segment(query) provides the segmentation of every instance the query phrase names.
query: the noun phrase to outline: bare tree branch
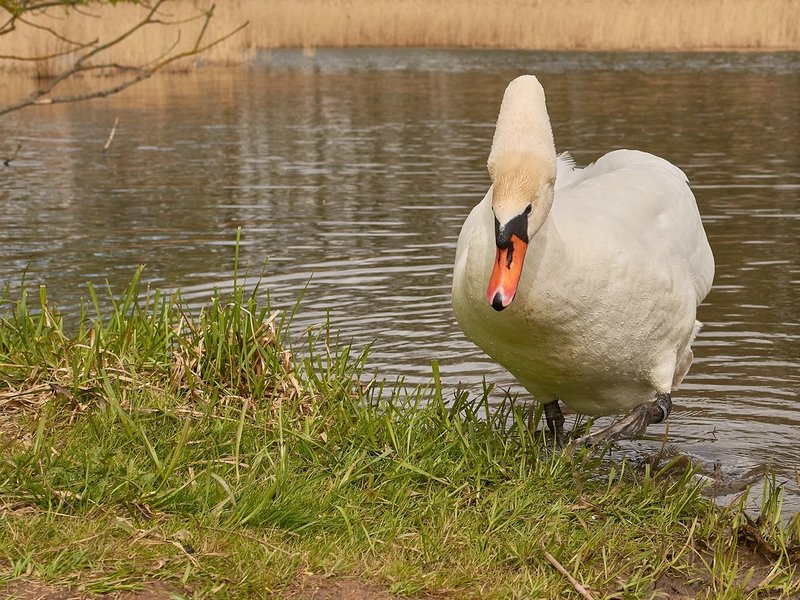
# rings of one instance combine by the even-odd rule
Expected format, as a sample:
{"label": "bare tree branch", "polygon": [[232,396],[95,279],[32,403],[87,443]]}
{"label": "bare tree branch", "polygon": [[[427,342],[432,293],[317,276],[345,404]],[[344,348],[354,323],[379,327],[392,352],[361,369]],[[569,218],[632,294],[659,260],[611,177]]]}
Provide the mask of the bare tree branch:
{"label": "bare tree branch", "polygon": [[[17,108],[0,107],[0,116],[24,106],[35,105],[45,105],[74,102],[108,96],[119,92],[149,77],[169,64],[178,60],[192,56],[205,51],[231,37],[246,27],[249,23],[244,23],[221,38],[203,46],[199,46],[191,50],[174,55],[147,69],[141,69],[138,75],[119,84],[89,93],[51,98],[38,98],[31,102],[29,98],[24,100],[25,104]],[[80,70],[81,72],[91,69],[86,67]],[[135,67],[126,67],[135,70]]]}
{"label": "bare tree branch", "polygon": [[[162,20],[160,10],[171,0],[156,0],[152,3],[136,2],[147,9],[146,15],[114,38],[102,43],[98,40],[82,43],[70,39],[49,26],[38,23],[31,25],[31,18],[22,19],[23,15],[57,6],[66,7],[73,11],[80,5],[87,5],[91,0],[26,0],[0,0],[0,10],[4,9],[11,15],[9,20],[0,27],[0,35],[13,31],[19,23],[44,31],[56,39],[77,47],[36,57],[0,55],[0,59],[23,61],[42,61],[70,56],[75,57],[71,64],[44,82],[32,93],[26,97],[5,106],[0,106],[0,116],[30,106],[75,102],[112,95],[146,79],[174,62],[201,54],[236,35],[250,23],[246,22],[225,34],[209,42],[204,42],[210,22],[214,15],[215,4],[195,17],[177,21]],[[143,29],[152,25],[172,27],[202,18],[199,32],[194,36],[192,46],[188,50],[176,51],[181,39],[181,33],[179,29],[176,41],[158,57],[143,64],[125,64],[107,61],[97,61],[106,51],[118,45]],[[63,83],[77,75],[95,71],[102,71],[124,76],[123,80],[99,89],[73,95],[53,95],[55,90]]]}
{"label": "bare tree branch", "polygon": [[[18,22],[37,30],[44,31],[55,39],[76,47],[66,49],[62,51],[44,55],[27,56],[13,55],[0,55],[0,60],[7,60],[27,62],[41,61],[45,61],[71,54],[88,47],[94,46],[100,42],[98,38],[88,42],[80,42],[69,38],[63,35],[55,29],[51,27],[37,23],[33,20],[23,18],[23,14],[12,14],[9,21],[0,28],[0,36],[9,33],[16,29],[16,23]],[[38,4],[36,9],[27,9],[28,11],[37,10],[37,12],[41,10]],[[4,2],[0,0],[0,6],[4,7]]]}

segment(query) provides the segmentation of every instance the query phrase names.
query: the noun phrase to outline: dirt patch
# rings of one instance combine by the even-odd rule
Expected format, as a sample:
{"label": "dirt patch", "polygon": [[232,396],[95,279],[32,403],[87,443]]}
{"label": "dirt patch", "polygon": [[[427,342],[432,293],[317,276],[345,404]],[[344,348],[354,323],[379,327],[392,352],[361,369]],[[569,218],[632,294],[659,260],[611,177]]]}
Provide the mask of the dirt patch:
{"label": "dirt patch", "polygon": [[[713,583],[706,568],[700,564],[699,558],[695,557],[694,563],[697,568],[693,578],[688,579],[684,576],[673,574],[665,574],[656,582],[655,589],[662,597],[671,600],[694,600],[700,597],[704,597],[714,589]],[[736,580],[741,584],[743,578],[752,569],[752,576],[744,588],[745,595],[755,591],[759,584],[768,576],[772,569],[772,563],[760,553],[744,545],[736,549],[735,560],[740,567]],[[703,553],[708,564],[713,561],[713,555],[709,550]]]}
{"label": "dirt patch", "polygon": [[56,586],[30,580],[16,580],[8,585],[5,589],[0,589],[0,596],[9,600],[95,600],[113,598],[120,600],[171,600],[174,594],[183,592],[179,588],[160,581],[146,582],[140,590],[103,594],[96,594],[60,586]]}
{"label": "dirt patch", "polygon": [[31,581],[15,581],[4,589],[0,590],[0,594],[7,595],[7,598],[17,600],[71,600],[74,598],[81,598],[81,596],[72,594],[68,589],[62,589]]}
{"label": "dirt patch", "polygon": [[710,589],[707,581],[696,580],[692,582],[688,582],[682,577],[671,575],[664,575],[656,583],[655,589],[658,593],[658,597],[671,600],[693,600],[701,597]]}
{"label": "dirt patch", "polygon": [[302,577],[287,590],[286,598],[293,600],[398,600],[402,597],[391,594],[385,587],[350,579],[335,579],[317,575],[308,575]]}

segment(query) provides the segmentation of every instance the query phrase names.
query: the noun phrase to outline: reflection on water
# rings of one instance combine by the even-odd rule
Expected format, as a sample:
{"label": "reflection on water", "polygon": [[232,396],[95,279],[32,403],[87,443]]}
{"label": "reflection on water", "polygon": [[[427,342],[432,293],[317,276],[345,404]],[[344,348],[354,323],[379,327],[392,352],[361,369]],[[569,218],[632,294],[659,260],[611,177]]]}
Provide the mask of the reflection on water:
{"label": "reflection on water", "polygon": [[[500,98],[507,81],[524,72],[539,73],[546,90],[557,146],[585,164],[611,148],[630,147],[660,154],[685,169],[696,193],[717,262],[715,286],[699,313],[706,325],[696,342],[696,363],[679,393],[670,426],[670,438],[681,448],[734,472],[771,460],[783,480],[794,479],[800,458],[800,314],[800,248],[800,115],[795,104],[800,94],[797,54],[576,54],[519,52],[319,50],[312,60],[296,52],[273,52],[251,67],[161,78],[104,101],[16,113],[0,122],[0,158],[23,144],[12,166],[0,169],[0,278],[16,289],[26,268],[28,283],[46,282],[63,310],[74,313],[87,281],[123,286],[139,264],[147,264],[146,278],[159,287],[182,287],[192,302],[204,303],[214,287],[230,287],[236,226],[243,227],[242,264],[252,277],[263,273],[275,303],[288,307],[307,285],[300,315],[303,325],[321,321],[330,310],[333,324],[359,345],[374,342],[370,365],[386,377],[403,376],[410,382],[428,381],[432,359],[439,359],[447,384],[491,382],[513,387],[513,380],[462,337],[449,306],[450,270],[460,224],[489,184],[485,166]],[[109,154],[100,151],[116,116],[121,123]]]}

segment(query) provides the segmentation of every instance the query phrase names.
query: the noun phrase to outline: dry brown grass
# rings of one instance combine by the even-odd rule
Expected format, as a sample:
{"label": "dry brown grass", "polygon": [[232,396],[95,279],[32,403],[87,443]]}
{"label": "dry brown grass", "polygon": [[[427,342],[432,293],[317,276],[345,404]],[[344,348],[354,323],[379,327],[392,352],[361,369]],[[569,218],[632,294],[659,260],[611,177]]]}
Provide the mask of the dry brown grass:
{"label": "dry brown grass", "polygon": [[263,47],[365,46],[438,47],[537,49],[646,50],[728,48],[800,48],[800,3],[794,0],[506,0],[487,2],[480,0],[275,0],[267,4],[237,2],[239,10],[251,6],[255,45]]}
{"label": "dry brown grass", "polygon": [[[587,50],[800,49],[800,2],[794,0],[503,0],[492,2],[481,0],[228,0],[218,4],[209,36],[220,36],[248,20],[251,25],[241,34],[203,55],[202,60],[215,63],[241,63],[259,48],[376,46],[391,47],[440,47]],[[52,9],[38,20],[77,40],[110,39],[143,11],[135,6],[118,5],[112,8],[93,7],[85,14],[66,14],[63,9]],[[137,33],[118,47],[107,60],[135,64],[155,59],[175,43],[178,28],[181,32],[181,43],[188,44],[202,23],[198,20],[171,27],[153,26]],[[63,51],[64,44],[45,32],[21,25],[16,32],[0,37],[0,55],[33,56]],[[174,21],[191,18],[211,4],[205,0],[174,0],[167,10]],[[35,68],[42,74],[53,72],[65,58],[38,64],[0,59],[0,67]]]}

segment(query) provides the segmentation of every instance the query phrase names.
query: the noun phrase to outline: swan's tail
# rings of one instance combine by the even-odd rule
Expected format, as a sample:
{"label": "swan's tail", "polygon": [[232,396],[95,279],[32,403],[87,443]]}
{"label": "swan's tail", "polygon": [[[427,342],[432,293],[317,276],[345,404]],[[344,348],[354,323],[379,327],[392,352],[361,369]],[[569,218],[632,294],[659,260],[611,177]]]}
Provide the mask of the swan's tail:
{"label": "swan's tail", "polygon": [[672,387],[673,390],[677,388],[682,382],[689,370],[693,361],[693,353],[691,349],[691,346],[701,329],[703,324],[699,320],[695,320],[692,335],[684,351],[677,362],[673,378]]}
{"label": "swan's tail", "polygon": [[698,320],[695,320],[695,324],[693,330],[692,336],[691,337],[690,344],[694,342],[695,339],[701,330],[703,326],[703,323]]}

